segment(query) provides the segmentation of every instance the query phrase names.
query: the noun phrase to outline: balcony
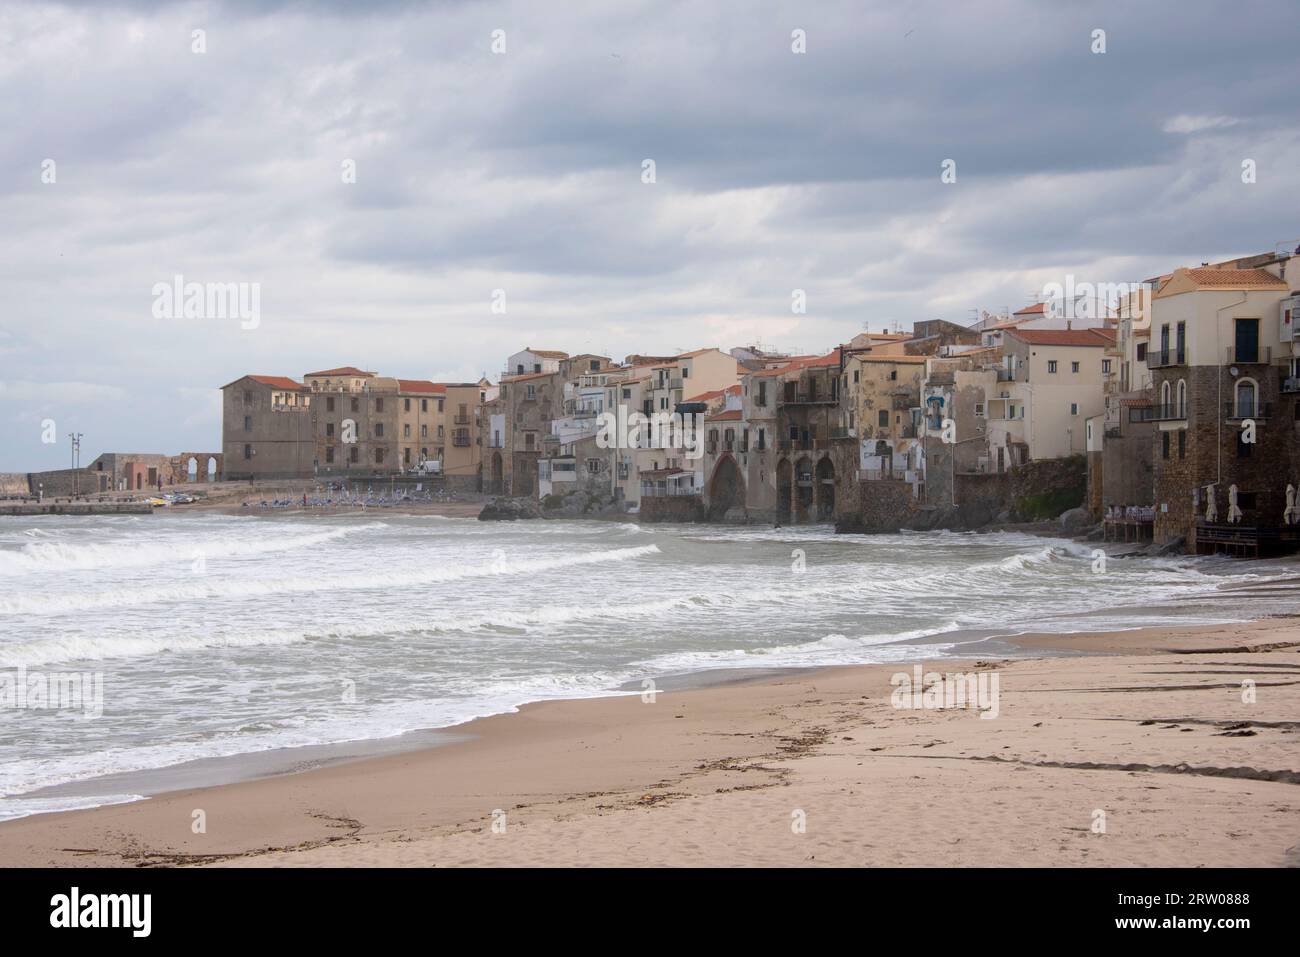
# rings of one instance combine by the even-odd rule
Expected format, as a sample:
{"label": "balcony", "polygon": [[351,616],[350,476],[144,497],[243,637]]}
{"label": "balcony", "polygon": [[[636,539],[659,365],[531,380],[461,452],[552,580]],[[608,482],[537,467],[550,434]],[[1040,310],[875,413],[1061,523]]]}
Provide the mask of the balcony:
{"label": "balcony", "polygon": [[470,417],[466,414],[457,414],[454,418],[454,424],[457,425],[466,426],[470,424]]}
{"label": "balcony", "polygon": [[1185,347],[1174,350],[1148,350],[1146,354],[1146,364],[1149,369],[1187,365]]}
{"label": "balcony", "polygon": [[1187,419],[1186,406],[1170,404],[1134,408],[1130,410],[1130,422],[1178,421]]}
{"label": "balcony", "polygon": [[1258,346],[1252,349],[1241,349],[1230,347],[1225,347],[1225,364],[1230,365],[1270,364],[1272,360],[1272,346]]}
{"label": "balcony", "polygon": [[1271,403],[1229,402],[1224,405],[1224,419],[1231,421],[1238,421],[1248,419],[1259,421],[1267,420],[1271,414]]}
{"label": "balcony", "polygon": [[1300,377],[1284,378],[1281,384],[1281,392],[1284,394],[1293,394],[1300,393]]}
{"label": "balcony", "polygon": [[813,393],[797,393],[791,394],[787,393],[783,400],[782,405],[838,405],[838,398],[829,394]]}
{"label": "balcony", "polygon": [[468,447],[471,443],[469,436],[454,436],[452,443],[454,447]]}

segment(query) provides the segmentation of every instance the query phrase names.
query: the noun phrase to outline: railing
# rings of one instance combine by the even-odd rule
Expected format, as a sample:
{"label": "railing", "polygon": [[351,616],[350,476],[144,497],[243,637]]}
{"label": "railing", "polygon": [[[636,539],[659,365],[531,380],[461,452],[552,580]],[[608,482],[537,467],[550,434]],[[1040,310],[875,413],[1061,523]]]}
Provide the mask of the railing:
{"label": "railing", "polygon": [[468,425],[470,422],[470,418],[468,414],[457,414],[454,418],[454,424],[459,425]]}
{"label": "railing", "polygon": [[671,390],[681,390],[683,387],[683,378],[679,377],[669,379],[668,388]]}
{"label": "railing", "polygon": [[1242,402],[1230,403],[1224,405],[1224,417],[1229,420],[1239,420],[1246,419],[1265,420],[1269,418],[1271,413],[1271,403],[1256,403]]}
{"label": "railing", "polygon": [[470,436],[454,436],[452,444],[456,447],[468,447],[471,443]]}
{"label": "railing", "polygon": [[[1187,417],[1185,405],[1170,404],[1136,408],[1130,409],[1130,421],[1137,422],[1170,421],[1185,420]],[[1134,413],[1139,413],[1135,418]]]}
{"label": "railing", "polygon": [[1225,364],[1268,364],[1272,362],[1272,351],[1271,346],[1258,346],[1253,349],[1241,350],[1230,346],[1225,348]]}
{"label": "railing", "polygon": [[1002,382],[1009,382],[1016,381],[1014,371],[1000,366],[997,370],[997,381]]}
{"label": "railing", "polygon": [[1300,377],[1290,377],[1283,380],[1281,386],[1281,393],[1288,394],[1300,393]]}
{"label": "railing", "polygon": [[784,397],[782,404],[787,405],[812,405],[837,404],[838,398],[827,394],[796,393],[793,398],[788,396]]}
{"label": "railing", "polygon": [[691,484],[668,483],[663,482],[659,483],[641,483],[641,497],[657,497],[690,496],[697,494],[697,490]]}
{"label": "railing", "polygon": [[836,427],[830,429],[829,437],[832,441],[850,439],[856,437],[856,430],[845,427]]}
{"label": "railing", "polygon": [[1146,363],[1148,368],[1156,368],[1186,365],[1185,349],[1167,350],[1154,350],[1148,349],[1146,356]]}

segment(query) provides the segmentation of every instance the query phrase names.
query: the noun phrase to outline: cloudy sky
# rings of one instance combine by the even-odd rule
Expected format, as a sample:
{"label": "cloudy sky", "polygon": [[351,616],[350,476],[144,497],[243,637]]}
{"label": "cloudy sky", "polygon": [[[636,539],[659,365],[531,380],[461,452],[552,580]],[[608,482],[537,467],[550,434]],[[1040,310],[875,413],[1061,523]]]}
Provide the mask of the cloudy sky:
{"label": "cloudy sky", "polygon": [[[220,448],[219,386],[246,373],[291,375],[347,363],[402,377],[462,380],[500,371],[508,354],[526,345],[614,355],[753,343],[811,351],[828,348],[860,331],[1024,306],[1049,281],[1137,281],[1173,267],[1300,243],[1300,59],[1295,2],[842,2],[530,2],[246,3],[4,3],[0,20],[0,472],[65,466],[68,431],[84,432],[83,462],[104,450],[166,452]],[[180,275],[188,282],[257,284],[261,307],[255,329],[235,318],[156,316],[154,286]],[[794,289],[806,291],[807,314],[791,312]],[[43,421],[54,420],[58,445],[42,444]],[[1255,160],[1256,183],[1242,183],[1244,160]],[[942,182],[943,161],[955,161],[956,182]],[[491,311],[496,289],[505,290],[505,314]],[[794,30],[806,36],[806,53],[792,51]]]}

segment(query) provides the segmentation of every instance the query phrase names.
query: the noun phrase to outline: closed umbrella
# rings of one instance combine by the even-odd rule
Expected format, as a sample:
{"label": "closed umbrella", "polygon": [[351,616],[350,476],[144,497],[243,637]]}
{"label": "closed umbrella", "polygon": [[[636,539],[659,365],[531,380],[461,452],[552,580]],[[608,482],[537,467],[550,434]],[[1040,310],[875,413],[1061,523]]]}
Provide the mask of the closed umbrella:
{"label": "closed umbrella", "polygon": [[1228,523],[1236,523],[1240,521],[1242,517],[1242,512],[1238,505],[1238,490],[1236,485],[1230,485],[1228,497],[1229,502],[1228,519]]}
{"label": "closed umbrella", "polygon": [[1217,522],[1217,509],[1214,484],[1206,487],[1207,497],[1207,503],[1205,519],[1207,523],[1213,523]]}
{"label": "closed umbrella", "polygon": [[1284,513],[1284,523],[1288,525],[1300,522],[1300,507],[1297,506],[1296,499],[1296,490],[1295,486],[1289,483],[1286,489],[1286,507]]}

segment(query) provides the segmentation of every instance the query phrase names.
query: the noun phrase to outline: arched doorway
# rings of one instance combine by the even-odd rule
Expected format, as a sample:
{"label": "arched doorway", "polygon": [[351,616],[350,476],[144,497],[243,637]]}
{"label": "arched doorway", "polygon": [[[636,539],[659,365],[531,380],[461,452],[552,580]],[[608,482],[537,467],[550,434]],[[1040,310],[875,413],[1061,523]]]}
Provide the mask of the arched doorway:
{"label": "arched doorway", "polygon": [[784,458],[778,461],[776,468],[776,497],[775,520],[778,525],[790,524],[791,519],[791,512],[793,481],[793,469],[789,460]]}
{"label": "arched doorway", "polygon": [[190,457],[187,462],[186,469],[187,481],[192,483],[198,481],[198,462],[196,458]]}
{"label": "arched doorway", "polygon": [[744,478],[733,456],[725,453],[717,465],[707,488],[708,510],[708,520],[713,521],[721,521],[730,509],[737,506],[744,507],[745,501],[745,493]]}
{"label": "arched doorway", "polygon": [[802,523],[812,520],[814,496],[814,480],[812,464],[809,458],[805,456],[798,459],[794,466],[795,497],[794,508],[794,521]]}
{"label": "arched doorway", "polygon": [[816,517],[819,522],[833,522],[835,505],[834,467],[829,457],[824,457],[818,461],[815,470],[815,479]]}
{"label": "arched doorway", "polygon": [[491,494],[501,494],[503,490],[503,461],[500,451],[493,453],[491,461],[491,472],[490,487],[487,491]]}
{"label": "arched doorway", "polygon": [[216,457],[209,457],[207,464],[207,481],[211,482],[216,480],[218,468]]}

